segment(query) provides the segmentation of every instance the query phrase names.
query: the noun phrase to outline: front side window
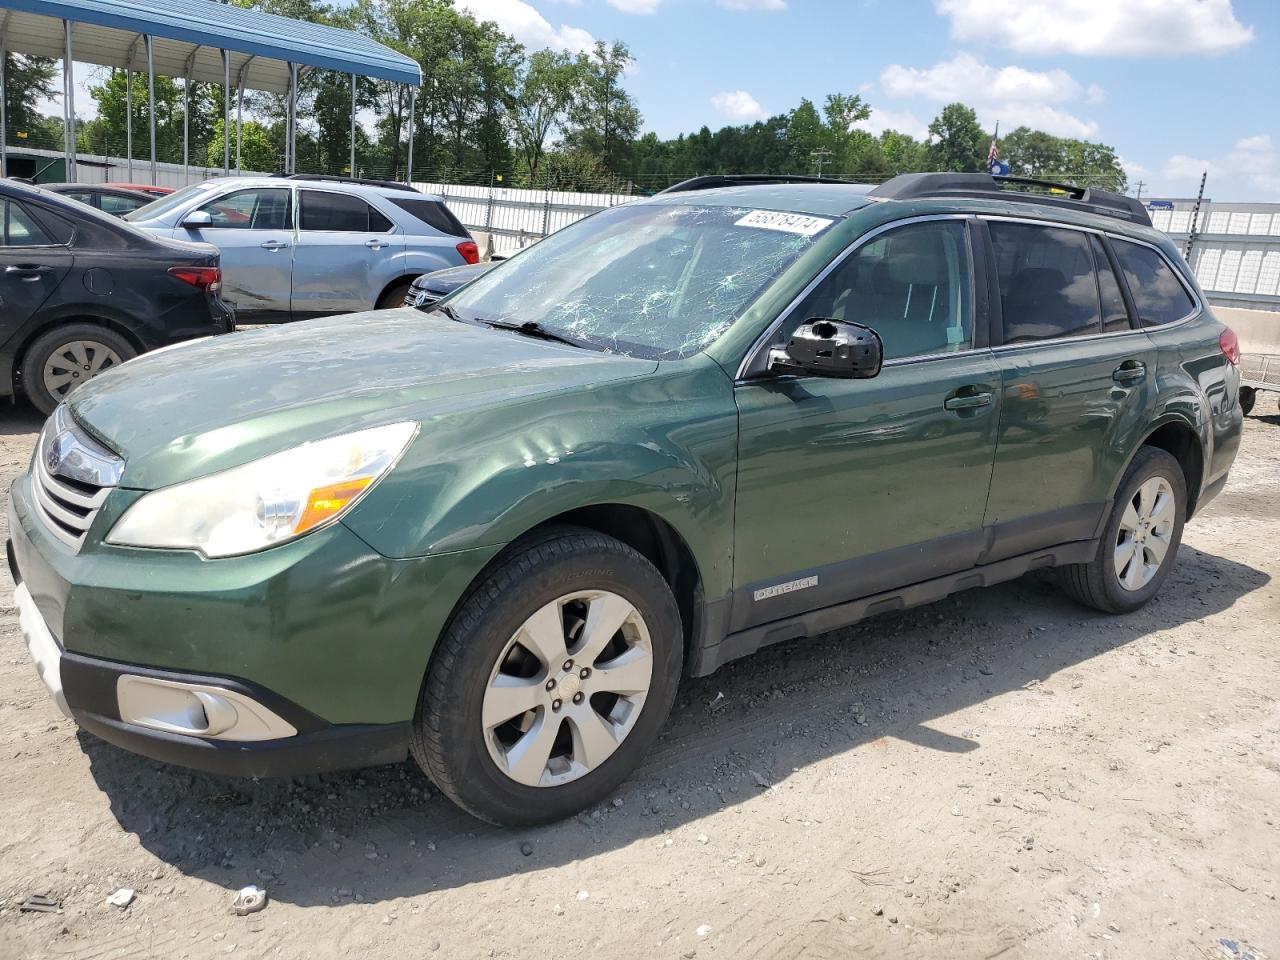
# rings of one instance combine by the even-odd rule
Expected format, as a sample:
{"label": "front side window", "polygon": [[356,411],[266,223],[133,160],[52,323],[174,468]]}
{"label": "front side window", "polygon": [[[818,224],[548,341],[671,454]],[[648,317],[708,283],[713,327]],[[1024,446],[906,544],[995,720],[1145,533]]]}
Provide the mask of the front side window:
{"label": "front side window", "polygon": [[1145,326],[1154,326],[1174,322],[1188,316],[1194,308],[1194,302],[1165,259],[1155,249],[1118,239],[1112,242],[1114,250],[1129,287],[1140,322]]}
{"label": "front side window", "polygon": [[698,353],[720,337],[780,274],[810,248],[835,219],[804,214],[698,204],[638,203],[614,207],[573,224],[532,246],[499,269],[474,281],[446,301],[464,320],[534,323],[549,331],[567,334],[609,351],[650,359],[673,359]]}
{"label": "front side window", "polygon": [[304,190],[300,192],[299,227],[302,231],[348,232],[385,232],[392,228],[390,221],[361,198],[346,194],[325,191]]}
{"label": "front side window", "polygon": [[1102,331],[1098,286],[1087,234],[1080,231],[998,221],[988,223],[998,271],[1005,344],[1093,334]]}
{"label": "front side window", "polygon": [[883,342],[885,360],[969,350],[974,339],[970,305],[970,266],[966,226],[957,220],[904,225],[868,241],[843,261],[809,295],[791,315],[792,328],[813,318],[833,319],[866,325],[876,330]]}
{"label": "front side window", "polygon": [[5,246],[19,246],[52,245],[54,241],[34,220],[20,204],[10,199],[3,202],[3,240]]}
{"label": "front side window", "polygon": [[202,206],[198,209],[210,214],[212,228],[231,229],[283,230],[290,228],[289,217],[289,190],[278,188],[258,188],[236,191],[218,198]]}

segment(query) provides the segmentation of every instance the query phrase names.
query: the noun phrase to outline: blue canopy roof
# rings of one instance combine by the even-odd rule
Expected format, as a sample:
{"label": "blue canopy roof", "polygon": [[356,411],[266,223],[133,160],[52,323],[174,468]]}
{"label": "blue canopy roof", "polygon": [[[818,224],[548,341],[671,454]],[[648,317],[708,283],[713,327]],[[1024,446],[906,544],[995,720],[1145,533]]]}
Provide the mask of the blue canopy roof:
{"label": "blue canopy roof", "polygon": [[224,78],[220,50],[230,52],[233,85],[243,78],[246,88],[283,92],[288,87],[288,63],[416,85],[422,81],[418,62],[354,31],[305,22],[209,0],[0,0],[0,41],[7,50],[61,59],[64,50],[63,19],[73,23],[73,59],[80,62],[145,70],[142,35],[152,35],[156,73],[220,84]]}

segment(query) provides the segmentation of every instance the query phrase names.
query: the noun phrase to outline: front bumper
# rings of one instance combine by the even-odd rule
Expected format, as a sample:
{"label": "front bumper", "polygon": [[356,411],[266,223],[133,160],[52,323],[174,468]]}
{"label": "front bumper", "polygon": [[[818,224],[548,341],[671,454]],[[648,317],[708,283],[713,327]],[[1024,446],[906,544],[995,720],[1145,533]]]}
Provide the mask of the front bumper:
{"label": "front bumper", "polygon": [[[133,491],[117,490],[108,497],[78,554],[53,537],[32,509],[28,477],[17,479],[10,493],[8,553],[23,633],[37,668],[60,708],[100,738],[151,758],[220,773],[252,776],[291,775],[399,761],[406,757],[409,731],[432,647],[457,598],[487,559],[487,550],[403,561],[381,557],[341,523],[256,555],[209,562],[187,552],[110,547],[101,542],[102,533],[133,498]],[[125,688],[146,685],[177,697],[180,710],[152,714],[129,699]],[[246,709],[251,719],[269,718],[256,739],[243,740],[234,712]],[[226,734],[214,730],[214,712],[226,714],[230,703],[232,721]],[[204,694],[204,709],[183,690]],[[188,735],[188,727],[211,735]]]}

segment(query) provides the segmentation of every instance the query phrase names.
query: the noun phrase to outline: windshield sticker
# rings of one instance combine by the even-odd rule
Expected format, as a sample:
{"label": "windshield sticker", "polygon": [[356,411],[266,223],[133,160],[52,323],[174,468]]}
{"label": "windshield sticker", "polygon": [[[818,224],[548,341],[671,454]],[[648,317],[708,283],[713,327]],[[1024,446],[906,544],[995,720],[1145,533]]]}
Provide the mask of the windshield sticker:
{"label": "windshield sticker", "polygon": [[831,219],[773,211],[755,210],[736,221],[735,226],[744,227],[752,227],[789,233],[810,237],[820,232],[832,223]]}

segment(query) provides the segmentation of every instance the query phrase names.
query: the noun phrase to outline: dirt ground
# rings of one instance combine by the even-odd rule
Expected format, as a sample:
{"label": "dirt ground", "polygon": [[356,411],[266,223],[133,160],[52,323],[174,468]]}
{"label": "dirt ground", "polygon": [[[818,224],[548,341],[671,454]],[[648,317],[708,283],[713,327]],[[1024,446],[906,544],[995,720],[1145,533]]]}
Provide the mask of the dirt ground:
{"label": "dirt ground", "polygon": [[[604,807],[554,827],[516,832],[481,824],[454,810],[410,764],[285,781],[237,781],[196,774],[133,756],[80,733],[56,711],[28,660],[3,576],[0,626],[0,958],[369,957],[410,958],[675,957],[1202,958],[1280,956],[1280,426],[1273,397],[1262,398],[1226,492],[1188,528],[1176,570],[1157,601],[1134,616],[1111,618],[1076,607],[1040,575],[769,651],[685,686],[664,737],[639,773]],[[0,414],[0,469],[5,483],[27,463],[38,420],[21,409]],[[250,882],[268,888],[266,911],[241,919],[228,910],[235,890]],[[22,899],[40,892],[62,903],[61,914],[20,913]],[[135,888],[137,898],[124,910],[104,902],[119,887]]]}

